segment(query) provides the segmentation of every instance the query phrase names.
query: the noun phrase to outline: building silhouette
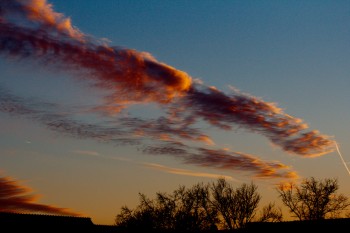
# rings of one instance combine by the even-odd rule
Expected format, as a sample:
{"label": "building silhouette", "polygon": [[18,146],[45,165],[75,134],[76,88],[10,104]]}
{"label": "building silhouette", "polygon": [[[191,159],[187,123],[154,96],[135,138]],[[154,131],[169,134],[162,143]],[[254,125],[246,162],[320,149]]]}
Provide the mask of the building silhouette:
{"label": "building silhouette", "polygon": [[91,218],[85,217],[76,217],[68,216],[52,215],[32,214],[16,213],[12,213],[0,212],[0,232],[3,233],[9,232],[14,233],[21,232],[54,233],[68,233],[72,232],[87,233],[111,233],[118,232],[116,226],[110,225],[95,225],[91,220]]}

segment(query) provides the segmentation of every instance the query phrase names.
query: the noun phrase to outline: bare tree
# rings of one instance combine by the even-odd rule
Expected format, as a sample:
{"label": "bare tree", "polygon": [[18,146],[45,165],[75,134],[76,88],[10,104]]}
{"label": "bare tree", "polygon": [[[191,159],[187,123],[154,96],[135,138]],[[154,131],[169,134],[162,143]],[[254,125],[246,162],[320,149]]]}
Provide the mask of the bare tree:
{"label": "bare tree", "polygon": [[350,212],[346,212],[345,215],[346,218],[350,218]]}
{"label": "bare tree", "polygon": [[190,188],[186,188],[185,186],[181,186],[171,194],[163,193],[158,192],[154,200],[149,199],[143,194],[139,194],[140,198],[140,203],[134,210],[130,209],[126,206],[122,207],[121,213],[116,216],[115,224],[119,226],[132,231],[166,231],[189,232],[198,232],[218,229],[218,224],[222,224],[223,228],[232,230],[244,227],[254,217],[259,202],[261,198],[257,191],[257,186],[252,183],[250,185],[244,184],[235,189],[223,178],[219,178],[215,183],[204,185],[203,183],[199,183]]}
{"label": "bare tree", "polygon": [[260,215],[258,219],[256,220],[259,222],[282,222],[283,218],[283,216],[281,208],[277,208],[275,205],[275,203],[269,203],[269,204],[263,207]]}
{"label": "bare tree", "polygon": [[224,178],[219,178],[216,183],[212,183],[212,188],[213,200],[211,201],[213,205],[218,211],[223,219],[224,225],[230,230],[241,228],[245,227],[246,224],[252,220],[255,215],[256,210],[261,197],[257,192],[257,186],[252,183],[249,185],[243,184],[239,187],[235,189],[229,184],[228,184]]}
{"label": "bare tree", "polygon": [[230,206],[234,205],[234,191],[231,185],[230,186],[224,178],[219,178],[216,183],[212,183],[211,189],[212,193],[213,199],[211,202],[214,207],[220,214],[223,221],[224,226],[230,230],[234,230],[234,225],[231,211]]}
{"label": "bare tree", "polygon": [[331,179],[317,180],[313,177],[304,180],[299,186],[291,182],[291,183],[285,185],[281,184],[277,189],[282,201],[296,217],[300,220],[316,220],[334,217],[338,216],[340,212],[346,209],[350,204],[347,197],[341,194],[337,195],[336,193],[339,188],[337,179]]}
{"label": "bare tree", "polygon": [[136,231],[140,230],[151,231],[156,229],[156,222],[154,221],[156,214],[155,209],[154,202],[148,198],[143,194],[139,193],[140,203],[134,210],[130,209],[124,205],[122,208],[121,213],[117,215],[115,221],[116,225],[124,228],[129,230]]}
{"label": "bare tree", "polygon": [[235,220],[235,224],[236,228],[242,228],[255,217],[256,210],[261,199],[261,196],[257,193],[257,189],[258,187],[252,183],[250,185],[246,184],[243,184],[235,190],[235,202],[233,208],[233,215]]}
{"label": "bare tree", "polygon": [[117,215],[115,223],[119,226],[131,231],[147,231],[152,232],[153,230],[160,231],[193,232],[207,231],[212,229],[218,222],[217,213],[216,209],[212,207],[209,201],[210,192],[209,191],[209,185],[198,184],[189,189],[184,186],[181,186],[171,194],[157,192],[155,200],[148,199],[144,194],[139,194],[140,198],[140,204],[133,210],[123,206],[121,213]]}
{"label": "bare tree", "polygon": [[209,201],[210,195],[209,190],[209,186],[200,183],[186,190],[185,187],[181,187],[173,192],[173,198],[177,200],[175,217],[176,225],[175,230],[180,231],[197,231],[210,230],[217,222],[218,224],[217,211],[210,205]]}
{"label": "bare tree", "polygon": [[124,228],[128,228],[130,223],[131,223],[131,219],[133,218],[133,210],[130,209],[126,206],[122,206],[121,211],[116,217],[115,222],[116,225]]}

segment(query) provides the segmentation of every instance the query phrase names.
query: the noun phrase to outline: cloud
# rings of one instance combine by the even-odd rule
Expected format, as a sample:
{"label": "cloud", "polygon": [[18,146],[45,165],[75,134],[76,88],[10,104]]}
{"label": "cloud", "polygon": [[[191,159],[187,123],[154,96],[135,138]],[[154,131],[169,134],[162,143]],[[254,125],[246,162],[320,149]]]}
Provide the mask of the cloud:
{"label": "cloud", "polygon": [[183,144],[175,143],[165,143],[155,146],[147,146],[143,148],[143,152],[154,155],[169,155],[182,160],[185,163],[205,167],[229,170],[232,171],[243,171],[252,173],[255,178],[278,178],[297,179],[298,177],[297,173],[291,169],[291,167],[276,161],[264,161],[255,156],[248,154],[220,149],[210,149],[199,147],[191,147]]}
{"label": "cloud", "polygon": [[226,179],[227,180],[233,180],[238,181],[231,176],[210,173],[196,172],[190,170],[173,168],[158,164],[152,163],[144,163],[145,166],[150,168],[168,173],[180,175],[190,176],[197,177],[201,177],[212,178],[216,179],[222,177]]}
{"label": "cloud", "polygon": [[109,156],[101,154],[95,151],[81,150],[74,150],[73,153],[80,155],[87,156],[91,156],[96,157],[107,160],[111,160],[127,162],[134,162],[131,159],[122,157]]}
{"label": "cloud", "polygon": [[[265,162],[254,156],[239,152],[230,152],[215,148],[216,144],[209,135],[196,127],[196,123],[202,122],[228,132],[234,127],[241,127],[262,135],[286,152],[304,157],[313,157],[326,154],[335,150],[335,142],[329,137],[309,128],[302,120],[287,114],[275,104],[266,102],[259,98],[234,90],[230,93],[225,93],[212,86],[206,86],[202,81],[193,79],[185,72],[158,61],[148,53],[125,48],[109,46],[105,40],[99,40],[84,34],[73,26],[70,19],[59,13],[54,12],[51,4],[40,0],[24,1],[15,0],[0,2],[0,52],[5,57],[16,57],[25,60],[36,60],[49,69],[61,68],[89,84],[97,90],[108,91],[100,105],[90,107],[88,112],[84,107],[72,110],[67,107],[17,96],[0,88],[0,111],[10,114],[23,116],[40,122],[51,130],[67,135],[82,138],[90,138],[100,141],[121,145],[130,144],[135,145],[144,153],[173,156],[181,159],[186,163],[202,166],[253,172],[256,177],[296,177],[295,173],[287,166],[277,162]],[[134,104],[157,104],[166,114],[154,119],[144,119],[121,114]],[[78,118],[73,114],[79,112],[87,114],[94,114],[102,120],[98,122],[87,122]],[[204,144],[201,146],[188,145],[193,142]]]}
{"label": "cloud", "polygon": [[82,155],[96,156],[100,156],[100,153],[99,153],[95,151],[79,150],[75,150],[71,152]]}
{"label": "cloud", "polygon": [[[17,20],[12,20],[10,16],[14,13],[23,13],[23,9],[34,9],[36,6],[30,6],[31,2],[19,3],[14,1],[10,4],[8,3],[1,6],[0,31],[2,36],[0,38],[0,46],[1,52],[9,56],[22,57],[36,59],[45,62],[46,64],[64,66],[64,68],[76,71],[85,70],[81,72],[85,79],[90,79],[90,81],[95,81],[95,85],[113,91],[109,97],[109,101],[115,102],[120,105],[142,102],[150,102],[167,103],[176,96],[180,96],[191,86],[191,78],[184,72],[158,61],[147,53],[137,51],[118,47],[110,47],[104,44],[96,43],[87,37],[83,40],[78,40],[69,33],[65,33],[69,29],[62,31],[60,25],[53,26],[54,20],[46,22],[50,17],[36,17],[33,21],[30,10],[24,11],[26,18],[25,24],[18,24]],[[42,11],[48,14],[51,11]],[[39,10],[37,14],[42,13]]]}
{"label": "cloud", "polygon": [[75,216],[81,216],[81,214],[70,210],[66,208],[61,208],[54,206],[50,205],[40,204],[36,201],[38,200],[38,195],[32,194],[32,190],[29,188],[20,184],[17,180],[7,176],[2,176],[0,179],[0,211],[5,212],[10,212],[33,213],[38,213],[53,214]]}
{"label": "cloud", "polygon": [[1,4],[0,12],[3,17],[2,20],[8,20],[16,22],[22,22],[26,20],[30,20],[32,25],[39,28],[45,28],[45,30],[49,30],[54,33],[65,34],[77,39],[81,39],[86,36],[77,29],[72,26],[70,18],[66,17],[62,14],[55,12],[52,7],[52,4],[48,4],[45,0],[32,0],[20,1],[4,0]]}
{"label": "cloud", "polygon": [[[60,107],[60,105],[39,102],[32,99],[27,99],[16,96],[0,87],[0,111],[9,113],[15,116],[23,116],[39,122],[55,132],[77,138],[84,139],[94,139],[94,140],[115,145],[132,145],[136,146],[138,150],[146,154],[157,155],[167,155],[178,159],[188,164],[198,165],[204,167],[212,167],[223,169],[245,171],[253,173],[255,177],[286,178],[295,178],[296,176],[290,167],[279,163],[262,161],[256,157],[242,153],[218,149],[207,149],[204,147],[191,146],[174,139],[183,137],[186,141],[190,139],[197,140],[183,134],[190,134],[191,130],[176,130],[172,131],[167,120],[165,126],[159,126],[165,122],[163,118],[149,121],[136,118],[118,118],[111,122],[84,123],[71,119],[73,116],[68,109]],[[75,150],[74,153],[106,157],[94,151]],[[164,132],[164,127],[169,135],[173,134],[174,138],[159,138],[159,134]],[[144,135],[135,133],[138,129],[143,129]],[[197,133],[193,130],[192,136],[201,133]],[[66,114],[58,114],[63,111]],[[151,142],[147,141],[151,138]]]}
{"label": "cloud", "polygon": [[204,120],[210,124],[225,130],[231,130],[232,126],[237,125],[263,135],[270,139],[274,144],[279,146],[285,151],[307,157],[317,156],[334,151],[334,141],[327,136],[321,134],[317,131],[305,131],[309,127],[302,120],[291,116],[285,113],[282,109],[277,107],[275,104],[266,102],[256,97],[238,92],[234,92],[229,95],[213,87],[209,87],[193,85],[187,95],[181,99],[179,105],[188,111],[178,113],[179,117],[185,116],[190,119],[200,119]]}

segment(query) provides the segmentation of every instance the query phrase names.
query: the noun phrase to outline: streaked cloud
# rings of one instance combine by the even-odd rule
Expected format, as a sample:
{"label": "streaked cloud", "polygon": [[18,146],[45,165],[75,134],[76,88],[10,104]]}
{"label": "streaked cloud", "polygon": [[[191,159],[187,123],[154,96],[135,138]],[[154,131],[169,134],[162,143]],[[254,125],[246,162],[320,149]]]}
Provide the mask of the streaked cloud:
{"label": "streaked cloud", "polygon": [[[268,138],[272,143],[288,153],[305,157],[316,157],[335,151],[335,141],[315,130],[310,130],[308,125],[301,120],[286,113],[274,103],[266,102],[260,98],[234,90],[229,93],[225,93],[213,86],[206,86],[202,81],[193,79],[187,73],[156,60],[151,54],[109,45],[105,40],[99,40],[84,34],[73,26],[70,19],[54,11],[52,5],[43,0],[20,1],[16,0],[0,2],[0,53],[5,57],[15,57],[23,59],[40,61],[47,69],[62,68],[90,84],[96,91],[101,89],[108,92],[99,106],[89,106],[89,111],[86,111],[86,106],[72,110],[68,107],[44,101],[39,101],[17,96],[0,87],[0,111],[14,115],[26,117],[41,123],[49,129],[69,136],[92,139],[117,145],[134,145],[141,151],[148,154],[168,155],[181,159],[183,162],[199,166],[252,172],[255,177],[264,178],[294,178],[298,175],[288,166],[276,161],[262,161],[258,157],[240,152],[231,152],[218,148],[217,143],[206,133],[195,125],[200,121],[224,131],[230,131],[233,127],[238,126]],[[131,105],[157,104],[165,115],[152,119],[122,115]],[[87,122],[76,117],[75,112],[94,114],[102,120],[98,122]],[[203,146],[193,146],[198,143]]]}
{"label": "streaked cloud", "polygon": [[95,151],[77,150],[73,150],[72,153],[81,155],[86,156],[90,156],[97,157],[103,159],[112,160],[128,162],[133,162],[132,160],[127,158],[121,157],[110,156],[99,153]]}
{"label": "streaked cloud", "polygon": [[149,146],[144,149],[144,153],[147,153],[155,155],[161,155],[166,154],[182,160],[185,163],[199,166],[236,171],[242,171],[251,173],[254,178],[280,178],[297,179],[298,177],[297,173],[290,167],[277,161],[264,161],[253,155],[221,149],[211,149],[191,147],[174,143],[169,143],[156,146]]}
{"label": "streaked cloud", "polygon": [[[146,120],[135,118],[115,118],[113,122],[103,123],[83,123],[72,119],[68,109],[62,109],[59,105],[37,102],[32,99],[24,99],[16,96],[0,88],[0,111],[16,115],[24,116],[40,122],[49,129],[62,134],[83,139],[93,139],[98,141],[115,145],[133,145],[140,151],[146,154],[157,155],[169,155],[186,163],[206,167],[212,167],[222,169],[234,170],[250,172],[253,176],[261,178],[265,177],[274,178],[293,178],[297,175],[286,165],[271,161],[264,161],[256,157],[242,153],[219,149],[208,149],[204,147],[197,147],[186,144],[176,140],[157,140],[158,131],[159,127],[154,122],[162,123],[162,120],[152,120],[148,124]],[[96,156],[106,158],[106,156],[93,151],[76,150],[75,153]],[[141,126],[144,131],[150,133],[143,135],[135,135],[135,130]],[[67,114],[57,114],[61,110]],[[147,141],[150,137],[152,143]],[[159,141],[155,145],[154,141]],[[189,139],[186,135],[185,139]]]}
{"label": "streaked cloud", "polygon": [[72,151],[73,153],[83,155],[96,156],[100,156],[100,153],[99,153],[95,151],[79,150],[76,150]]}
{"label": "streaked cloud", "polygon": [[160,164],[152,163],[144,163],[145,166],[150,168],[168,173],[179,175],[189,176],[198,177],[203,177],[216,179],[222,177],[226,179],[227,180],[235,181],[239,182],[231,176],[218,174],[209,173],[197,172],[189,170],[183,169],[174,168],[166,166]]}
{"label": "streaked cloud", "polygon": [[22,185],[19,181],[7,176],[0,176],[0,211],[5,212],[35,213],[55,214],[62,215],[77,216],[81,216],[82,214],[71,210],[66,208],[62,208],[51,205],[41,204],[38,202],[39,196],[33,193],[33,192],[29,187]]}

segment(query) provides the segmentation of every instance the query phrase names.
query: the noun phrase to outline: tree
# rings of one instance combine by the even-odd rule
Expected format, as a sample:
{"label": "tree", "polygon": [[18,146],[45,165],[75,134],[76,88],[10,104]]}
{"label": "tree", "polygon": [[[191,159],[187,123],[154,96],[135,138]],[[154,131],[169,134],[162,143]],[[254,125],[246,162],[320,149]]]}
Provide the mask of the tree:
{"label": "tree", "polygon": [[252,183],[250,185],[246,184],[242,184],[239,188],[236,189],[235,196],[235,202],[233,208],[235,215],[234,214],[236,221],[236,227],[238,228],[242,228],[254,218],[256,211],[256,210],[261,199],[261,196],[257,193],[257,189],[258,187]]}
{"label": "tree", "polygon": [[144,231],[151,231],[157,228],[156,223],[154,220],[156,216],[156,213],[153,201],[149,199],[143,194],[139,193],[140,203],[134,210],[128,208],[127,206],[122,206],[121,213],[117,215],[115,221],[116,225],[128,230],[135,231],[143,230]]}
{"label": "tree", "polygon": [[216,183],[213,183],[211,188],[213,196],[212,204],[217,210],[220,214],[223,220],[224,226],[230,230],[246,227],[244,226],[249,222],[250,222],[255,215],[256,210],[260,201],[261,197],[257,192],[257,186],[252,183],[249,185],[243,184],[239,187],[235,189],[229,184],[228,184],[224,178],[219,178]]}
{"label": "tree", "polygon": [[300,185],[297,185],[292,182],[285,185],[281,184],[277,189],[279,196],[282,200],[283,204],[287,206],[292,214],[293,213],[299,220],[317,220],[339,216],[339,213],[347,208],[350,204],[347,197],[341,194],[337,195],[336,193],[339,188],[338,182],[336,178],[331,179],[317,180],[313,177],[308,179],[304,179]]}
{"label": "tree", "polygon": [[191,188],[185,189],[185,187],[181,187],[173,192],[173,198],[176,202],[175,223],[175,230],[180,231],[203,231],[210,230],[217,222],[218,224],[217,211],[210,205],[209,201],[210,195],[209,190],[209,186],[201,183],[195,185]]}
{"label": "tree", "polygon": [[345,215],[346,218],[350,218],[350,212],[346,212]]}
{"label": "tree", "polygon": [[214,207],[218,212],[223,220],[223,222],[224,226],[230,230],[234,230],[234,225],[230,207],[234,204],[234,191],[232,187],[228,184],[224,178],[219,178],[216,183],[212,183],[211,189],[212,193],[213,199],[211,202]]}
{"label": "tree", "polygon": [[199,183],[190,188],[186,188],[185,186],[181,186],[171,194],[157,192],[155,200],[148,199],[144,194],[140,194],[140,203],[134,210],[130,209],[126,206],[122,207],[121,213],[117,215],[115,221],[116,225],[131,231],[165,231],[188,232],[196,232],[214,230],[218,228],[216,224],[222,224],[225,228],[230,230],[244,227],[255,215],[257,206],[261,198],[257,191],[257,186],[252,183],[250,185],[244,184],[235,189],[223,178],[219,178],[216,183],[208,184]]}
{"label": "tree", "polygon": [[268,205],[263,207],[260,215],[258,219],[256,220],[259,222],[282,222],[283,218],[283,216],[281,208],[277,208],[275,205],[275,203],[269,203]]}
{"label": "tree", "polygon": [[208,200],[210,194],[208,185],[198,184],[189,189],[184,186],[181,186],[171,194],[157,192],[156,199],[152,200],[148,199],[144,194],[140,194],[140,203],[133,211],[125,206],[122,209],[121,213],[117,215],[115,221],[116,225],[131,231],[165,231],[188,232],[192,232],[207,231],[212,229],[218,223],[217,212],[210,204]]}

